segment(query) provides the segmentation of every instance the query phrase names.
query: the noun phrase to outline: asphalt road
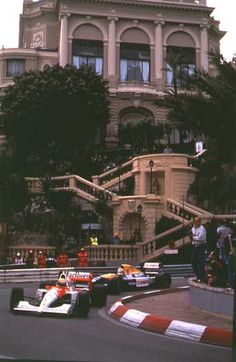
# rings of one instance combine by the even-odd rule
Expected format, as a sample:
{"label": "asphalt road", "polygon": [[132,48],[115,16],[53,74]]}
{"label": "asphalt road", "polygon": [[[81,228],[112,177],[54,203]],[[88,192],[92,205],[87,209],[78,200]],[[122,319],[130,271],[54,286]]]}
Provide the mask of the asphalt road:
{"label": "asphalt road", "polygon": [[[202,360],[206,362],[231,362],[231,353],[230,349],[186,341],[176,339],[151,333],[125,326],[108,317],[105,309],[92,308],[87,319],[67,319],[47,317],[40,317],[25,315],[14,315],[9,312],[9,300],[12,284],[0,284],[0,360],[12,359],[33,361],[37,360],[52,361],[121,362],[119,361],[130,362],[198,362]],[[29,284],[21,285],[16,286],[24,286],[25,295],[34,295],[38,284]],[[108,306],[118,299],[114,296],[108,296]],[[172,284],[176,287],[181,282]]]}

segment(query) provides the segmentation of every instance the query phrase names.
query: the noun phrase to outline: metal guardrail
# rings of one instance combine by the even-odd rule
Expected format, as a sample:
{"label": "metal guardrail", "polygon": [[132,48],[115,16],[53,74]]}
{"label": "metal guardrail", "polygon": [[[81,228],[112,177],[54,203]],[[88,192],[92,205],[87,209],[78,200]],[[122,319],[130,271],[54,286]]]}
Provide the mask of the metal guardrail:
{"label": "metal guardrail", "polygon": [[169,273],[172,277],[189,277],[194,276],[193,270],[191,264],[179,264],[175,265],[164,265],[163,267],[165,272]]}
{"label": "metal guardrail", "polygon": [[[29,269],[11,269],[6,267],[0,271],[0,283],[8,283],[27,282],[31,282],[47,280],[53,280],[57,279],[59,272],[63,270],[79,270],[85,272],[92,272],[95,276],[106,273],[116,273],[117,269],[117,266],[111,267],[99,267],[77,268],[72,267],[66,268],[47,268],[41,269],[37,268]],[[181,265],[164,265],[164,271],[169,273],[173,277],[189,277],[193,275],[192,266],[189,264],[183,264]]]}

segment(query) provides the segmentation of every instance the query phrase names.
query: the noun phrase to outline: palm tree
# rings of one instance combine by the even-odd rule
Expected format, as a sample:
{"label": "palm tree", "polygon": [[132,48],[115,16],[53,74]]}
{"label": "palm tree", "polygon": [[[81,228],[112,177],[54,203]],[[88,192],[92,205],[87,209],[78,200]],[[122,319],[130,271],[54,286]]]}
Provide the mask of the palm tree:
{"label": "palm tree", "polygon": [[[215,208],[225,209],[229,200],[229,195],[236,186],[234,168],[236,164],[236,151],[235,147],[236,139],[236,71],[235,62],[228,63],[218,54],[212,54],[212,60],[218,73],[215,77],[198,69],[186,84],[187,89],[185,92],[166,95],[165,100],[157,102],[169,110],[168,117],[171,123],[180,124],[183,129],[192,130],[196,134],[200,133],[204,135],[206,141],[205,146],[208,151],[204,161],[204,165],[201,165],[200,170],[195,182],[190,191],[197,193],[196,197],[201,204],[205,200]],[[211,168],[211,162],[213,162],[218,166]],[[211,185],[210,193],[207,186]],[[205,169],[209,169],[206,176]],[[211,174],[209,176],[209,170],[211,170]],[[226,168],[225,165],[231,165]]]}

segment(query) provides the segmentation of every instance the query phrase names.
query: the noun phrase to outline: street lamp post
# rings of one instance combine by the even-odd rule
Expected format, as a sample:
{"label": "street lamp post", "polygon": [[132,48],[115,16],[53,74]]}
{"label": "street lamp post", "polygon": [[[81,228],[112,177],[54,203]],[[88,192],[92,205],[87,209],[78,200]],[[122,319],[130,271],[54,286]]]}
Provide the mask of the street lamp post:
{"label": "street lamp post", "polygon": [[142,210],[143,208],[141,204],[140,203],[137,207],[138,219],[138,238],[139,240],[137,241],[141,242],[142,241],[141,232],[141,220]]}
{"label": "street lamp post", "polygon": [[151,195],[153,190],[152,189],[152,172],[154,165],[154,161],[151,159],[149,162],[148,166],[150,167],[150,191]]}

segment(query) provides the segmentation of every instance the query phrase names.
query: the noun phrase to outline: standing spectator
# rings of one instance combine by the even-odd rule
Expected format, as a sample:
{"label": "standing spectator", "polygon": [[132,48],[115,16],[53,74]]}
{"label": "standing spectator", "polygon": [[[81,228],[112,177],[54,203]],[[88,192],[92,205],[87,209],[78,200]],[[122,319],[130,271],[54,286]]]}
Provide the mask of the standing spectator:
{"label": "standing spectator", "polygon": [[98,246],[98,239],[96,235],[94,233],[90,238],[90,245],[94,246]]}
{"label": "standing spectator", "polygon": [[217,221],[214,219],[208,219],[206,223],[205,222],[205,226],[207,233],[207,249],[208,253],[216,249],[217,237],[218,239],[216,228],[217,230]]}
{"label": "standing spectator", "polygon": [[33,250],[29,250],[28,255],[26,259],[26,267],[31,268],[33,268],[34,264],[34,255]]}
{"label": "standing spectator", "polygon": [[191,236],[190,236],[192,243],[193,247],[192,260],[192,267],[197,279],[197,282],[205,282],[206,278],[205,277],[205,263],[206,241],[206,229],[201,223],[201,219],[197,216],[194,221],[194,224],[191,230]]}
{"label": "standing spectator", "polygon": [[111,240],[111,244],[115,245],[119,245],[121,241],[119,236],[118,233],[115,233]]}
{"label": "standing spectator", "polygon": [[62,251],[57,257],[56,262],[57,260],[57,266],[60,267],[68,267],[69,265],[69,259],[67,254],[66,253]]}
{"label": "standing spectator", "polygon": [[235,240],[235,232],[234,228],[230,229],[230,231],[224,242],[223,258],[221,258],[222,262],[225,263],[226,267],[227,277],[227,287],[230,289],[234,288],[233,287],[233,253],[232,240],[236,241]]}
{"label": "standing spectator", "polygon": [[88,255],[87,251],[83,248],[82,247],[77,255],[78,259],[78,266],[81,267],[88,267]]}
{"label": "standing spectator", "polygon": [[217,229],[218,240],[217,243],[217,247],[219,250],[219,258],[223,260],[226,264],[227,262],[227,252],[229,240],[228,239],[231,231],[230,227],[227,226],[225,221],[223,220],[222,222]]}
{"label": "standing spectator", "polygon": [[48,268],[55,267],[56,267],[56,262],[54,257],[52,253],[50,251],[48,255],[46,258],[46,264]]}
{"label": "standing spectator", "polygon": [[38,268],[46,268],[47,260],[46,255],[41,251],[40,250],[37,258],[38,266]]}
{"label": "standing spectator", "polygon": [[167,144],[164,149],[163,152],[163,153],[167,153],[165,154],[169,153],[173,153],[173,151],[169,144]]}
{"label": "standing spectator", "polygon": [[24,262],[24,260],[20,252],[17,252],[15,260],[15,264],[20,265],[22,265]]}

